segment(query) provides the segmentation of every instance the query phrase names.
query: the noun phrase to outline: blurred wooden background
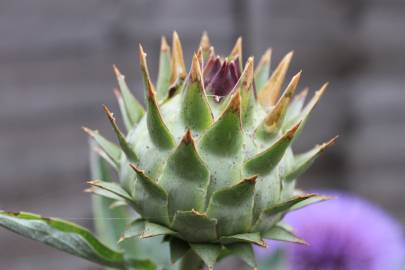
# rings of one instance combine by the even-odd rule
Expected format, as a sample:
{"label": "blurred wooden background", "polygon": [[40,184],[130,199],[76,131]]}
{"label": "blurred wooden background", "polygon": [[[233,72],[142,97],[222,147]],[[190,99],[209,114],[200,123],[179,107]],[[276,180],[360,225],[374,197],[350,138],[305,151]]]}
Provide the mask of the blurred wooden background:
{"label": "blurred wooden background", "polygon": [[[380,204],[405,224],[405,135],[405,49],[405,2],[401,0],[311,0],[305,1],[263,0],[147,1],[77,0],[63,1],[41,0],[1,0],[0,8],[0,209],[33,211],[49,216],[63,217],[91,227],[91,213],[89,195],[82,192],[88,175],[87,139],[79,128],[84,124],[111,135],[110,129],[102,111],[101,104],[107,104],[117,111],[112,92],[115,83],[111,66],[117,63],[142,101],[142,89],[137,59],[137,44],[141,41],[149,54],[150,66],[155,71],[160,34],[170,35],[173,29],[181,34],[188,65],[192,51],[196,49],[201,32],[207,29],[218,52],[224,54],[228,53],[238,35],[244,36],[244,55],[253,54],[258,58],[268,46],[273,47],[274,60],[278,61],[288,50],[296,50],[291,74],[303,68],[302,86],[309,86],[313,91],[327,80],[331,83],[328,91],[307,127],[297,149],[304,150],[337,134],[341,136],[335,147],[326,153],[300,181],[302,187],[340,188],[358,193]],[[53,250],[0,229],[0,268],[9,270],[98,269],[94,265]]]}

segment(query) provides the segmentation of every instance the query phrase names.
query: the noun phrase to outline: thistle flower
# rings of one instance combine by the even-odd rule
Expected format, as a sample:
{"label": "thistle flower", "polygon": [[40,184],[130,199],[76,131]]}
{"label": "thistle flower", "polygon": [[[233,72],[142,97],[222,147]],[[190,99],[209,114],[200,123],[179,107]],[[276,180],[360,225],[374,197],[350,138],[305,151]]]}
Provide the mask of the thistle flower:
{"label": "thistle flower", "polygon": [[[314,161],[324,150],[335,142],[334,138],[303,153],[294,153],[291,146],[301,133],[312,112],[325,91],[327,84],[322,85],[309,102],[305,102],[306,90],[295,96],[301,76],[299,71],[287,84],[285,80],[293,53],[289,53],[283,58],[270,75],[271,50],[267,50],[255,66],[253,57],[242,60],[242,39],[238,39],[231,53],[224,58],[216,55],[207,35],[203,35],[200,45],[193,56],[189,71],[186,70],[181,42],[178,34],[174,31],[171,46],[162,38],[157,80],[155,85],[149,72],[146,53],[140,44],[139,51],[140,67],[144,82],[146,109],[135,98],[129,89],[123,74],[114,66],[118,87],[116,94],[126,132],[119,127],[119,123],[111,111],[105,106],[105,113],[115,133],[117,145],[94,130],[83,128],[97,146],[97,153],[117,174],[119,181],[111,181],[101,174],[94,180],[88,182],[91,186],[87,191],[114,201],[111,205],[130,208],[138,214],[121,234],[120,245],[138,239],[156,237],[169,243],[172,264],[180,260],[180,270],[200,269],[205,263],[211,270],[217,261],[228,255],[237,255],[252,268],[257,267],[252,245],[264,246],[264,239],[275,239],[293,242],[303,242],[278,222],[288,212],[326,198],[315,194],[304,194],[295,189],[296,179],[309,168]],[[103,246],[84,229],[62,248],[55,232],[62,227],[68,228],[63,233],[75,231],[77,227],[60,221],[63,226],[38,216],[29,214],[0,212],[0,225],[9,229],[68,252],[116,269],[132,269],[136,263],[139,269],[152,269],[149,261],[132,260],[139,255],[127,250],[116,252]],[[77,236],[88,249],[82,252],[71,248]],[[40,234],[36,229],[37,223],[44,227]]]}
{"label": "thistle flower", "polygon": [[[346,193],[328,193],[335,195],[337,199],[296,212],[290,214],[286,217],[285,222],[294,226],[296,233],[307,241],[311,246],[285,245],[289,270],[358,270],[362,269],[373,270],[392,270],[397,268],[405,253],[405,248],[402,229],[396,221],[376,205],[354,196]],[[257,250],[259,254],[263,256],[265,252]]]}

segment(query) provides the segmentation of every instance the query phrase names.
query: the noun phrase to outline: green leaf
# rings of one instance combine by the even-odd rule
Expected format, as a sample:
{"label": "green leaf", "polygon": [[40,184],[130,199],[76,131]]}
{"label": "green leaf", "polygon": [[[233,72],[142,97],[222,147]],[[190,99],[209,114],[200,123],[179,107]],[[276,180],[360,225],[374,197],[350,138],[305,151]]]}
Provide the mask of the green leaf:
{"label": "green leaf", "polygon": [[104,106],[104,110],[111,124],[119,142],[121,149],[124,153],[129,161],[134,162],[136,162],[138,159],[136,154],[122,132],[118,127],[115,117],[114,117],[112,112],[109,110],[107,106]]}
{"label": "green leaf", "polygon": [[146,260],[137,260],[131,259],[131,265],[128,264],[122,253],[111,249],[103,244],[86,229],[78,225],[58,219],[43,218],[38,215],[23,212],[15,213],[0,211],[0,226],[26,237],[43,243],[65,252],[105,266],[121,269],[127,269],[127,267],[133,267],[136,269],[146,269],[151,270],[155,269],[154,265],[150,262]]}
{"label": "green leaf", "polygon": [[121,236],[119,240],[121,242],[130,238],[137,237],[141,239],[153,237],[163,235],[177,235],[177,233],[166,227],[143,219],[136,219],[136,220],[130,223],[125,230]]}
{"label": "green leaf", "polygon": [[274,105],[278,97],[280,91],[283,85],[285,77],[291,61],[294,52],[290,52],[281,60],[279,64],[274,71],[271,76],[267,81],[258,94],[258,100],[264,108],[268,108]]}
{"label": "green leaf", "polygon": [[237,244],[232,244],[226,245],[226,247],[230,252],[233,255],[235,255],[242,259],[246,264],[255,269],[257,265],[257,264],[254,252],[251,244],[243,243],[235,243]]}
{"label": "green leaf", "polygon": [[129,89],[127,84],[125,80],[125,76],[121,74],[121,73],[116,66],[114,66],[114,70],[118,83],[123,99],[125,105],[125,109],[129,118],[132,127],[136,126],[136,124],[140,121],[144,114],[144,110],[141,104],[138,102]]}
{"label": "green leaf", "polygon": [[256,101],[253,86],[253,82],[254,64],[253,57],[249,57],[249,58],[246,64],[243,72],[236,86],[235,87],[235,91],[239,91],[241,96],[241,120],[244,128],[249,127],[253,124],[253,118],[255,110]]}
{"label": "green leaf", "polygon": [[119,107],[122,119],[123,119],[123,122],[128,133],[133,127],[134,127],[129,115],[128,114],[128,110],[127,112],[126,106],[120,91],[118,89],[114,89],[114,93],[116,97]]}
{"label": "green leaf", "polygon": [[148,90],[147,99],[148,108],[147,113],[147,126],[152,142],[159,148],[166,150],[173,148],[175,144],[172,136],[169,130],[165,124],[162,117],[158,106],[155,98],[155,94],[150,81],[148,81],[148,85],[146,86]]}
{"label": "green leaf", "polygon": [[158,236],[163,235],[177,235],[177,233],[166,227],[158,224],[147,221],[146,220],[143,233],[140,236],[140,238],[146,238]]}
{"label": "green leaf", "polygon": [[204,160],[211,173],[211,181],[208,190],[207,198],[210,198],[212,194],[216,191],[234,184],[241,179],[241,175],[242,157],[241,153],[243,140],[243,134],[241,126],[240,111],[240,95],[238,90],[232,98],[224,112],[208,131],[202,136],[198,145],[202,159]]}
{"label": "green leaf", "polygon": [[313,197],[318,196],[315,194],[302,194],[294,197],[288,200],[275,205],[264,210],[261,214],[259,218],[253,228],[254,231],[265,231],[269,229],[277,223],[282,217],[285,214],[301,203]]}
{"label": "green leaf", "polygon": [[172,237],[170,240],[170,244],[169,242],[170,248],[171,261],[173,264],[175,263],[180,259],[190,250],[190,246],[184,241],[178,238]]}
{"label": "green leaf", "polygon": [[[176,211],[181,210],[189,210],[194,209],[198,211],[203,211],[206,203],[205,201],[209,180],[209,172],[196,150],[194,141],[191,134],[190,130],[188,130],[179,145],[167,160],[166,166],[163,171],[162,175],[159,180],[159,184],[168,194],[169,215],[172,218]],[[185,194],[184,190],[188,190]]]}
{"label": "green leaf", "polygon": [[271,172],[278,164],[284,155],[287,149],[290,145],[293,138],[296,132],[299,127],[299,123],[288,131],[268,148],[262,152],[253,157],[247,161],[244,166],[246,174],[249,175],[265,175]]}
{"label": "green leaf", "polygon": [[238,234],[230,236],[225,236],[220,238],[221,243],[225,244],[240,243],[242,242],[254,244],[261,246],[266,246],[265,243],[262,239],[260,233],[254,232],[252,233],[248,233]]}
{"label": "green leaf", "polygon": [[208,208],[208,217],[218,219],[218,234],[221,235],[229,236],[245,232],[250,228],[252,222],[254,194],[255,183],[256,177],[251,177],[253,178],[246,179],[231,187],[225,188],[214,193],[210,201]]}
{"label": "green leaf", "polygon": [[301,175],[312,165],[316,158],[318,158],[322,152],[323,152],[329,147],[334,144],[337,138],[337,136],[325,143],[316,146],[308,152],[295,156],[293,166],[288,170],[283,178],[288,181],[290,181],[296,178],[300,175]]}
{"label": "green leaf", "polygon": [[296,95],[288,107],[285,117],[283,125],[283,129],[288,129],[289,126],[290,128],[292,124],[295,123],[298,118],[299,117],[304,105],[305,100],[308,93],[308,88],[303,89],[300,94]]}
{"label": "green leaf", "polygon": [[200,242],[213,241],[217,239],[217,234],[216,230],[217,220],[208,218],[206,214],[200,213],[194,210],[190,211],[179,211],[175,214],[172,226],[174,230],[178,231],[183,237],[189,241],[196,242]]}
{"label": "green leaf", "polygon": [[204,89],[202,77],[202,73],[200,67],[199,61],[196,55],[194,55],[192,63],[191,70],[187,79],[185,82],[182,104],[182,110],[181,115],[183,120],[186,127],[198,132],[203,131],[210,127],[213,121],[213,117],[209,103]]}
{"label": "green leaf", "polygon": [[320,99],[323,95],[329,83],[325,83],[315,94],[313,97],[305,107],[302,111],[299,118],[297,119],[296,123],[301,123],[300,127],[299,128],[296,133],[294,140],[300,135],[310,115],[315,107],[318,103]]}
{"label": "green leaf", "polygon": [[136,237],[138,237],[144,232],[145,228],[145,222],[147,222],[143,219],[136,219],[126,226],[126,229],[125,229],[120,237],[119,242],[121,242],[128,239]]}
{"label": "green leaf", "polygon": [[92,192],[106,197],[112,199],[116,199],[120,198],[126,201],[130,204],[133,204],[134,202],[133,198],[118,184],[113,182],[106,182],[99,180],[95,180],[87,182],[96,190],[92,189],[90,191]]}
{"label": "green leaf", "polygon": [[[92,199],[95,226],[98,237],[105,243],[114,248],[118,248],[117,242],[129,219],[129,215],[126,208],[117,208],[111,209],[110,205],[120,201],[94,196]],[[106,162],[99,157],[94,151],[91,151],[90,161],[91,175],[94,178],[102,179],[103,181],[108,182],[112,181]],[[124,250],[131,252],[131,254],[136,254],[136,245],[132,242],[126,244],[123,246]],[[122,198],[117,196],[120,200]]]}
{"label": "green leaf", "polygon": [[260,92],[265,84],[269,76],[271,60],[271,53],[272,53],[271,49],[267,49],[266,51],[261,58],[261,59],[256,69],[254,77],[255,82],[257,91]]}
{"label": "green leaf", "polygon": [[100,135],[98,131],[89,129],[85,127],[82,127],[83,131],[87,133],[97,144],[103,151],[113,163],[115,168],[118,168],[119,166],[121,155],[121,149],[115,144],[111,142],[101,135]]}
{"label": "green leaf", "polygon": [[[297,203],[292,206],[289,211],[293,211],[298,210],[305,207],[322,202],[329,200],[334,199],[334,197],[328,196],[318,195],[314,194],[313,196],[309,197],[308,198]],[[299,195],[301,196],[305,195],[305,193],[301,194]]]}
{"label": "green leaf", "polygon": [[204,262],[209,268],[209,269],[213,269],[213,267],[215,264],[220,254],[222,249],[221,245],[215,244],[199,244],[191,243],[190,245],[192,249]]}
{"label": "green leaf", "polygon": [[294,234],[292,230],[291,230],[282,224],[280,223],[268,230],[262,233],[263,238],[280,241],[290,242],[294,243],[307,245],[306,241],[300,238]]}
{"label": "green leaf", "polygon": [[157,95],[159,100],[162,100],[166,98],[168,94],[169,86],[171,71],[171,62],[170,49],[169,45],[168,45],[165,37],[162,37],[161,41],[161,45],[159,63],[159,67],[157,83]]}
{"label": "green leaf", "polygon": [[140,65],[143,76],[144,83],[146,92],[147,110],[147,126],[151,140],[156,147],[164,150],[168,150],[174,147],[174,140],[169,130],[165,124],[159,109],[158,103],[156,99],[156,95],[154,87],[151,81],[148,68],[146,59],[146,55],[143,50],[142,46],[140,44],[139,49],[139,53]]}
{"label": "green leaf", "polygon": [[297,73],[291,80],[286,89],[281,97],[264,120],[262,125],[265,131],[270,134],[276,134],[280,129],[285,118],[286,112],[294,94],[298,84],[301,76],[301,72]]}
{"label": "green leaf", "polygon": [[155,182],[145,175],[145,173],[133,165],[130,165],[136,173],[137,177],[133,193],[134,203],[135,208],[138,213],[144,218],[153,222],[166,225],[169,225],[168,206],[168,196],[166,192]]}

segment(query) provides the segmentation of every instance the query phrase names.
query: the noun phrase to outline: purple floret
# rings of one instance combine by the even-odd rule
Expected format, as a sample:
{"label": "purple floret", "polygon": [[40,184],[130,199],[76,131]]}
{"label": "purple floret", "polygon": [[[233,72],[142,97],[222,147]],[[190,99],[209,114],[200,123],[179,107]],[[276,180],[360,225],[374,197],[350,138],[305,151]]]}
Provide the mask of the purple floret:
{"label": "purple floret", "polygon": [[[285,222],[295,228],[295,233],[307,241],[310,246],[288,244],[284,245],[290,270],[398,270],[398,265],[404,257],[405,247],[402,227],[391,217],[380,208],[362,199],[346,193],[332,193],[328,193],[338,198],[291,213],[285,218]],[[264,255],[263,250],[258,250],[259,255]]]}
{"label": "purple floret", "polygon": [[216,96],[221,97],[228,95],[235,86],[239,79],[241,75],[241,71],[239,65],[239,61],[240,60],[236,59],[229,61],[226,59],[222,59],[218,56],[211,56],[204,68],[204,84],[206,91]]}

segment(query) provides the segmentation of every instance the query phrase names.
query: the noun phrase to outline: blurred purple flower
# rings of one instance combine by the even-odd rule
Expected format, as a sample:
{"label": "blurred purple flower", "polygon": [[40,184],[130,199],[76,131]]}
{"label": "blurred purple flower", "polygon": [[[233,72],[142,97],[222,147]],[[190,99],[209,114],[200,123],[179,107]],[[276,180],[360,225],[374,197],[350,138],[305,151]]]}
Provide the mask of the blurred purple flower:
{"label": "blurred purple flower", "polygon": [[[334,200],[318,204],[290,214],[285,219],[286,223],[293,226],[297,235],[306,240],[311,246],[288,244],[281,246],[285,247],[289,270],[390,270],[397,269],[405,253],[405,247],[402,228],[396,221],[376,205],[349,194],[345,193],[326,192],[326,194],[338,197]],[[259,251],[259,255],[263,255],[263,251]]]}

